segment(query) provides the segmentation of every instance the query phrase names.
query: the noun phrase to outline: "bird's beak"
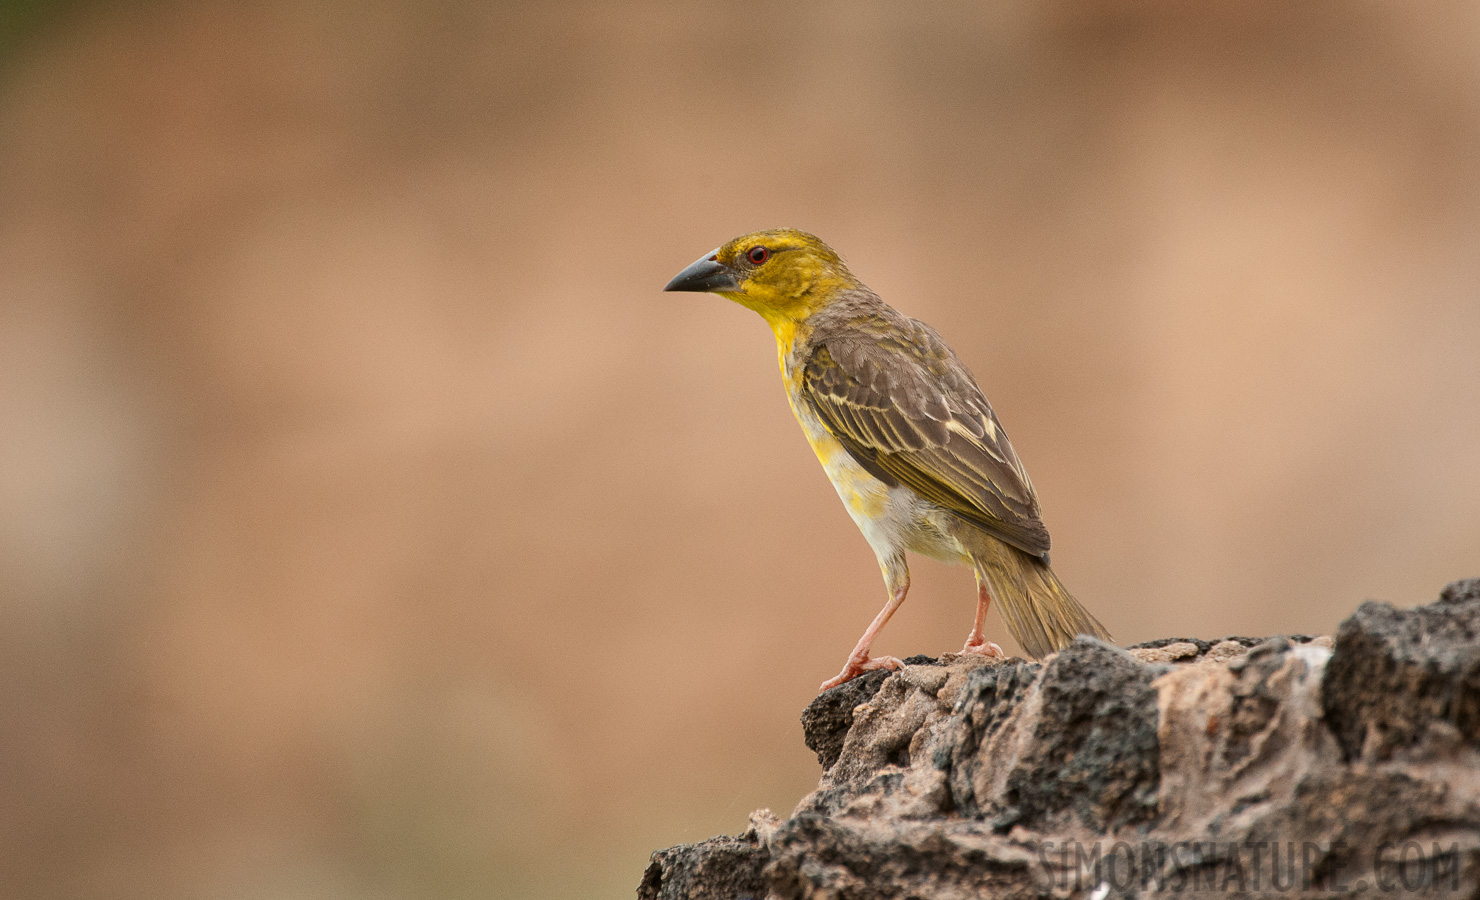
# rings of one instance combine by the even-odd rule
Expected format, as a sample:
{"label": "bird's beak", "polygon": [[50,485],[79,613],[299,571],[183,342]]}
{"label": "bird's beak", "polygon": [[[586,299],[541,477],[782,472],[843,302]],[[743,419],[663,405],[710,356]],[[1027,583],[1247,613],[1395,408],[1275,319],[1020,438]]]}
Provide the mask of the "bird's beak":
{"label": "bird's beak", "polygon": [[717,261],[717,249],[684,269],[669,282],[663,290],[668,291],[706,292],[739,291],[740,286],[735,272],[727,266]]}

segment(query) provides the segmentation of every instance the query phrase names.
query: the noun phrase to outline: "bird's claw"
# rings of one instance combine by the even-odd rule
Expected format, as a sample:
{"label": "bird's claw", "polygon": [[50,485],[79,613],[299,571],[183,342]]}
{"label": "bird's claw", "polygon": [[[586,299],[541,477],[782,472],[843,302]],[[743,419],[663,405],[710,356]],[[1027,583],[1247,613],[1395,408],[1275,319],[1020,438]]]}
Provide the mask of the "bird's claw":
{"label": "bird's claw", "polygon": [[962,655],[971,654],[997,659],[1005,658],[1005,654],[1001,647],[993,642],[984,640],[978,641],[968,640],[961,652]]}
{"label": "bird's claw", "polygon": [[904,662],[897,658],[888,656],[872,658],[866,657],[851,658],[838,675],[822,684],[819,690],[824,691],[844,683],[866,672],[881,669],[896,670],[904,666]]}

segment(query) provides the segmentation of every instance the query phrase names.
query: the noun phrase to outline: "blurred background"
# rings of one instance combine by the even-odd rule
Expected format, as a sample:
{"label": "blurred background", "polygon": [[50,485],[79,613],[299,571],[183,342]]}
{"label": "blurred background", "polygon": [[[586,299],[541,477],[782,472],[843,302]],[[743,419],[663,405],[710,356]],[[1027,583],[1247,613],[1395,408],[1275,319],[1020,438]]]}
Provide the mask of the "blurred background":
{"label": "blurred background", "polygon": [[[1448,580],[1480,574],[1480,4],[1146,2],[747,4],[384,2],[27,2],[0,5],[0,896],[22,898],[565,898],[631,895],[651,849],[742,829],[751,808],[790,810],[819,774],[797,718],[885,599],[874,560],[808,450],[782,397],[771,334],[758,317],[717,297],[659,292],[677,270],[732,235],[787,224],[823,235],[886,300],[938,327],[977,374],[1036,481],[1062,577],[1125,644],[1162,636],[1330,632],[1363,599],[1427,603]],[[876,646],[898,656],[959,649],[974,611],[970,572],[919,559],[912,596]]]}

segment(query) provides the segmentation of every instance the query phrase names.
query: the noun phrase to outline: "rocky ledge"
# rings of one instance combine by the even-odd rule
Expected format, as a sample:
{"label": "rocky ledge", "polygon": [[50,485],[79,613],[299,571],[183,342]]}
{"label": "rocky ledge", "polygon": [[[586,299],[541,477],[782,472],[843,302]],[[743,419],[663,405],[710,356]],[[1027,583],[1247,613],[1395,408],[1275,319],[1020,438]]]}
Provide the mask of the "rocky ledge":
{"label": "rocky ledge", "polygon": [[1164,893],[1480,896],[1480,578],[1451,584],[1435,604],[1406,611],[1369,601],[1341,625],[1336,636],[1162,640],[1124,650],[1085,637],[1041,663],[973,657],[912,658],[901,671],[872,673],[820,695],[802,714],[806,740],[824,768],[819,786],[785,820],[758,810],[744,833],[654,852],[637,894],[644,900],[847,898],[1104,897]]}

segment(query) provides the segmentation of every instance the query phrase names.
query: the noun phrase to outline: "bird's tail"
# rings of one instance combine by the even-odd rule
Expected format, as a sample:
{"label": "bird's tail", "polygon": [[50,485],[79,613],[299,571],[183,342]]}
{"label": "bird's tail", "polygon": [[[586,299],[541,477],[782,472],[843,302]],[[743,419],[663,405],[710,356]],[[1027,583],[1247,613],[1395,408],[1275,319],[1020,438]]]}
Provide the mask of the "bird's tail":
{"label": "bird's tail", "polygon": [[986,583],[998,609],[1010,632],[1027,653],[1037,659],[1067,646],[1076,635],[1085,634],[1105,640],[1112,639],[1103,625],[1068,592],[1045,561],[996,539],[988,538],[979,552],[973,554],[977,577]]}

